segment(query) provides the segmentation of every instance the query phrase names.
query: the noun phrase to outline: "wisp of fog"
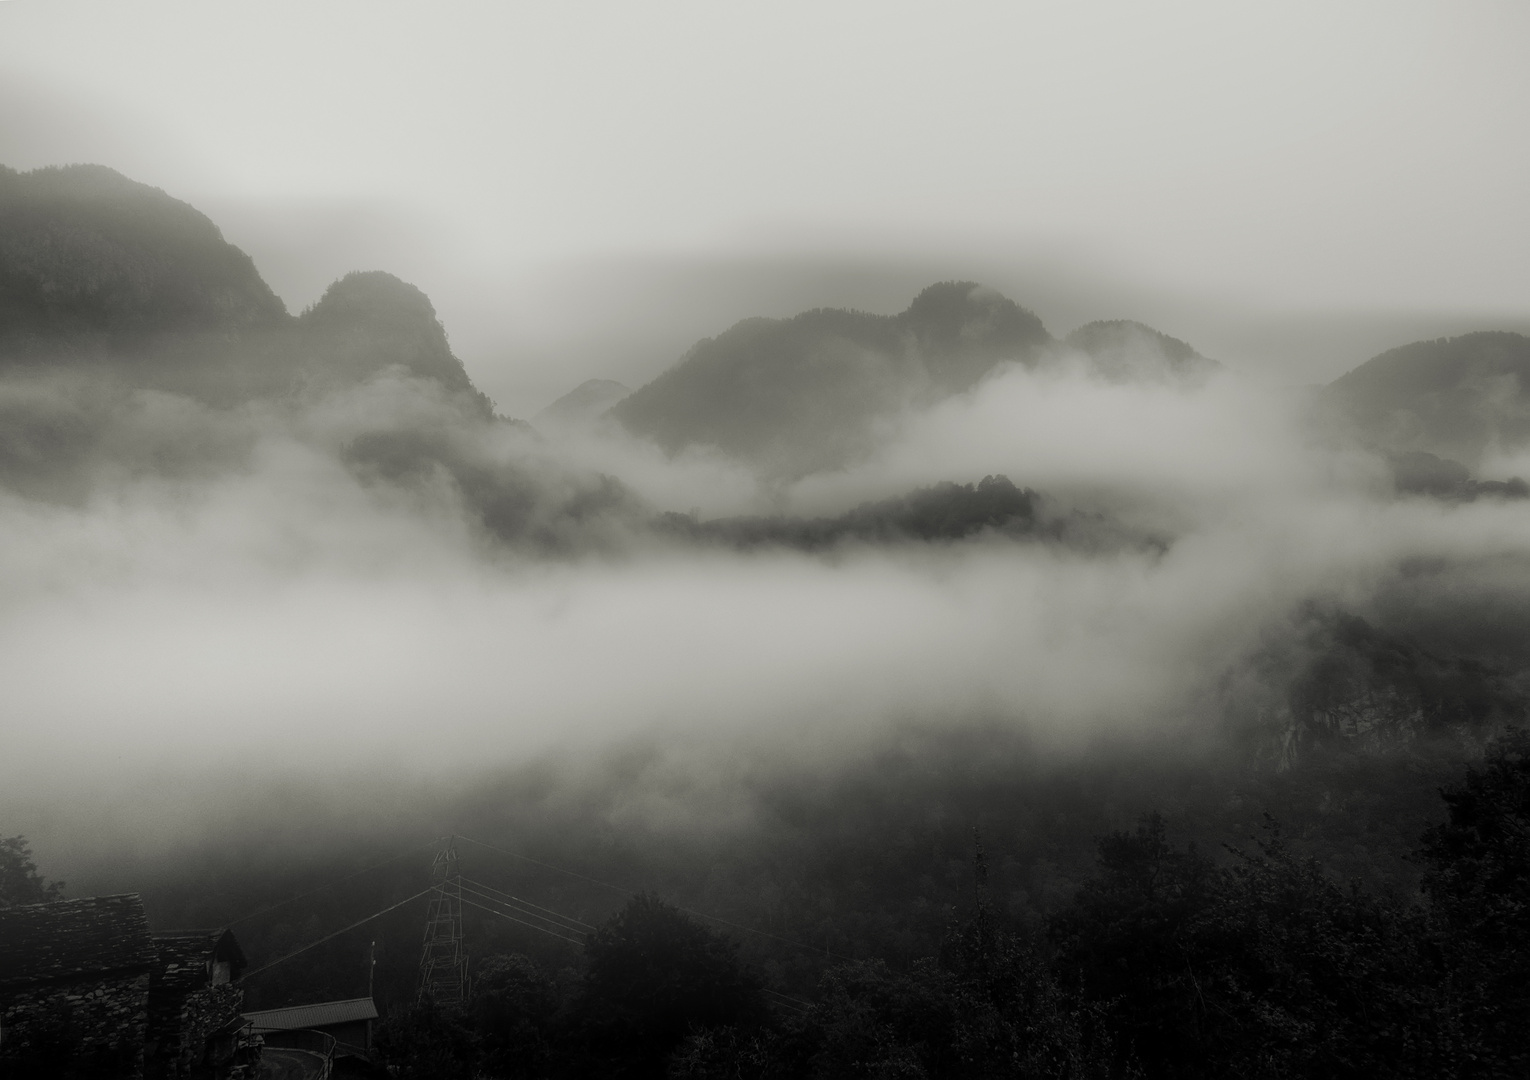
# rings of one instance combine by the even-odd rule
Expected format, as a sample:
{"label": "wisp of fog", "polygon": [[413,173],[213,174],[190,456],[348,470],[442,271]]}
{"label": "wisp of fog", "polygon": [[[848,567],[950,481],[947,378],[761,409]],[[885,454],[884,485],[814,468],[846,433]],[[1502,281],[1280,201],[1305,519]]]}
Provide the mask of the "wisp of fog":
{"label": "wisp of fog", "polygon": [[[153,390],[109,395],[61,380],[11,380],[4,402],[100,420],[104,435],[79,453],[69,482],[4,496],[0,660],[11,722],[0,785],[13,805],[136,771],[188,777],[250,768],[285,777],[372,767],[418,776],[488,768],[649,734],[770,746],[778,753],[852,754],[888,725],[1002,720],[1053,748],[1213,725],[1228,674],[1314,599],[1364,611],[1381,587],[1418,560],[1520,566],[1530,555],[1530,502],[1397,498],[1379,456],[1322,440],[1303,420],[1299,404],[1222,374],[1199,385],[1112,382],[1062,362],[1040,369],[1006,365],[968,392],[898,418],[858,463],[786,482],[756,478],[746,466],[700,450],[669,456],[610,425],[546,435],[503,424],[466,433],[431,387],[396,373],[301,406],[249,404],[221,410]],[[1045,514],[1069,528],[1018,538],[989,531],[948,543],[845,543],[820,551],[690,544],[648,526],[651,513],[831,515],[914,487],[999,473],[1038,492]],[[523,474],[541,495],[527,503],[558,543],[505,544],[490,536],[442,471],[380,472],[355,467],[357,441],[384,428],[458,439],[460,454]],[[597,471],[627,491],[616,511],[578,519],[566,498]]]}

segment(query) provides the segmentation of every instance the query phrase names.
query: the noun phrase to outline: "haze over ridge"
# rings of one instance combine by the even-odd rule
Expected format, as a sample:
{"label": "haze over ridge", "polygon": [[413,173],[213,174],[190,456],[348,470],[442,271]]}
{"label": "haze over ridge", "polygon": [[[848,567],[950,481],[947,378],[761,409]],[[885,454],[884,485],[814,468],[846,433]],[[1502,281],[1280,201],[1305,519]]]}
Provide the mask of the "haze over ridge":
{"label": "haze over ridge", "polygon": [[[232,375],[275,354],[303,377],[268,384],[135,381],[130,367],[93,382],[104,356],[157,357],[177,336],[96,340],[97,353],[50,355],[35,334],[4,380],[9,524],[0,654],[22,729],[8,783],[16,814],[67,760],[82,789],[122,767],[225,768],[252,755],[299,771],[318,749],[351,747],[355,767],[433,771],[509,761],[667,732],[725,745],[734,738],[789,748],[800,729],[816,730],[820,767],[904,720],[954,726],[996,717],[1057,748],[1169,730],[1207,731],[1281,693],[1292,669],[1263,674],[1229,700],[1226,680],[1301,625],[1312,600],[1375,614],[1380,596],[1421,607],[1430,635],[1431,590],[1466,588],[1484,566],[1518,597],[1529,502],[1453,495],[1399,498],[1386,459],[1361,437],[1325,443],[1303,427],[1304,401],[1197,367],[1193,380],[1158,376],[1184,342],[1106,323],[1109,366],[1024,321],[1012,302],[962,282],[927,292],[959,314],[948,336],[920,346],[938,363],[975,354],[940,351],[994,311],[1027,331],[938,395],[899,402],[856,456],[783,479],[763,463],[695,443],[649,446],[614,427],[543,435],[487,414],[422,293],[385,275],[345,277],[319,306],[281,326],[316,327],[273,354],[199,345],[181,357]],[[997,474],[1038,493],[1013,528],[984,524],[937,542],[853,525],[857,505]],[[678,543],[653,515],[693,507],[722,530]],[[734,514],[783,513],[769,543],[740,551]],[[801,542],[797,515],[846,515],[827,548]],[[33,454],[30,436],[76,446],[75,457]],[[743,329],[843,324],[831,311],[799,323],[751,324]],[[1406,566],[1438,563],[1422,580]]]}
{"label": "haze over ridge", "polygon": [[980,279],[1037,310],[1057,334],[1096,318],[1133,318],[1195,343],[1206,354],[1285,386],[1328,381],[1361,358],[1402,342],[1491,328],[1527,331],[1523,185],[1525,74],[1511,43],[1524,38],[1524,15],[1512,6],[1290,4],[1259,13],[1194,2],[1165,12],[976,4],[963,15],[845,7],[803,33],[793,9],[590,17],[579,5],[540,14],[469,3],[422,35],[409,7],[273,5],[245,13],[158,2],[146,16],[94,9],[86,20],[71,3],[5,8],[7,90],[0,98],[0,132],[16,167],[102,160],[213,212],[296,312],[349,269],[383,265],[428,292],[481,388],[514,415],[531,415],[571,387],[568,369],[638,385],[693,342],[750,315],[785,316],[820,304],[892,313],[933,280]]}

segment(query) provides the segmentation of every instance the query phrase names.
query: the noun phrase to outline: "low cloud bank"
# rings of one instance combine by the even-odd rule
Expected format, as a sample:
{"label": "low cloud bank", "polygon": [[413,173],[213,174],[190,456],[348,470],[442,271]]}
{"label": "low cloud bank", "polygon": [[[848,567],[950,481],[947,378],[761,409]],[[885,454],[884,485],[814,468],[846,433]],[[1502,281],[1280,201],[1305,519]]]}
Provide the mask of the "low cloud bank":
{"label": "low cloud bank", "polygon": [[[1470,615],[1408,582],[1418,565],[1449,566],[1476,582],[1524,578],[1530,562],[1530,502],[1494,499],[1462,504],[1395,496],[1381,458],[1307,445],[1290,406],[1222,376],[1199,388],[1108,383],[1064,367],[1041,372],[1009,368],[967,394],[901,421],[877,454],[851,468],[780,487],[706,452],[669,458],[609,431],[573,442],[547,439],[516,425],[468,423],[418,382],[393,375],[307,404],[212,410],[173,396],[12,379],[0,399],[33,441],[10,442],[0,512],[0,677],[8,691],[0,784],[12,819],[86,795],[108,777],[262,772],[286,779],[359,769],[414,775],[495,768],[557,750],[588,750],[649,732],[787,748],[797,740],[816,761],[903,722],[1002,721],[1025,727],[1042,747],[1215,726],[1227,679],[1308,601],[1459,623]],[[959,543],[844,544],[824,553],[678,545],[649,527],[656,512],[829,514],[941,480],[971,481],[997,472],[1038,491],[1053,511],[1110,517],[1166,538],[1166,545],[1095,548],[985,534]]]}

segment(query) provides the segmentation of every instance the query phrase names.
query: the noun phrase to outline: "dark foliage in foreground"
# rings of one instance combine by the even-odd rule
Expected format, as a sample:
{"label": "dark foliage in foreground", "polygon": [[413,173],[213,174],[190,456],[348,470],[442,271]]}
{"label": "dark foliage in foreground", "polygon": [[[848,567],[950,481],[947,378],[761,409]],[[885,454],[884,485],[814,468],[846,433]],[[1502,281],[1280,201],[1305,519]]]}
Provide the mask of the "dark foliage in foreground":
{"label": "dark foliage in foreground", "polygon": [[1339,885],[1314,860],[1296,855],[1272,820],[1252,850],[1226,849],[1222,858],[1170,843],[1164,818],[1151,813],[1134,829],[1100,839],[1097,872],[1063,908],[1038,927],[1010,925],[986,899],[987,866],[979,852],[974,915],[948,931],[938,953],[899,970],[874,958],[842,962],[824,972],[812,1003],[773,994],[779,1010],[766,1011],[759,982],[726,940],[652,897],[636,897],[593,937],[583,978],[560,981],[522,956],[482,964],[473,1013],[454,1021],[425,1008],[390,1022],[385,1049],[401,1075],[537,1077],[666,1075],[692,1080],[858,1077],[1505,1077],[1526,1075],[1530,1003],[1526,977],[1530,928],[1530,734],[1513,730],[1493,746],[1484,765],[1442,792],[1449,819],[1428,831],[1416,856],[1424,868],[1421,902]]}
{"label": "dark foliage in foreground", "polygon": [[1421,853],[1427,868],[1422,884],[1438,927],[1435,931],[1450,980],[1453,1007],[1463,1019],[1472,1055],[1513,1065],[1512,1075],[1530,1075],[1530,944],[1530,731],[1516,730],[1505,736],[1482,770],[1470,770],[1464,781],[1441,792],[1448,808],[1448,821],[1427,831]]}
{"label": "dark foliage in foreground", "polygon": [[1051,927],[1060,948],[1059,966],[1082,995],[1107,1006],[1123,1051],[1152,1076],[1331,1076],[1446,1075],[1461,1043],[1446,1021],[1446,1004],[1430,991],[1437,965],[1418,946],[1428,935],[1422,914],[1334,884],[1313,862],[1293,857],[1273,826],[1255,854],[1237,852],[1235,865],[1220,868],[1193,849],[1175,850],[1165,842],[1163,821],[1154,814],[1132,834],[1117,834],[1101,842],[1101,872]]}

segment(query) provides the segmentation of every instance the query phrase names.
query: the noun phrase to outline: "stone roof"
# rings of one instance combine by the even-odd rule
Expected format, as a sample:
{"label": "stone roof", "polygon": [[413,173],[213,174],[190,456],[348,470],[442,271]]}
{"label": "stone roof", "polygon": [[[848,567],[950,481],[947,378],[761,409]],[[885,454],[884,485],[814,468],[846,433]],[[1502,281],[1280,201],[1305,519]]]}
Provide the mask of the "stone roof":
{"label": "stone roof", "polygon": [[108,973],[125,974],[150,972],[155,962],[155,952],[140,895],[131,893],[0,908],[0,986],[11,989],[52,982],[67,982]]}
{"label": "stone roof", "polygon": [[211,976],[211,963],[229,962],[231,979],[237,979],[247,961],[231,931],[218,929],[157,931],[152,934],[156,960],[151,987],[155,991],[188,992],[208,984]]}
{"label": "stone roof", "polygon": [[251,1022],[256,1033],[264,1032],[319,1028],[340,1023],[377,1019],[378,1013],[372,998],[367,997],[245,1013],[245,1018]]}

